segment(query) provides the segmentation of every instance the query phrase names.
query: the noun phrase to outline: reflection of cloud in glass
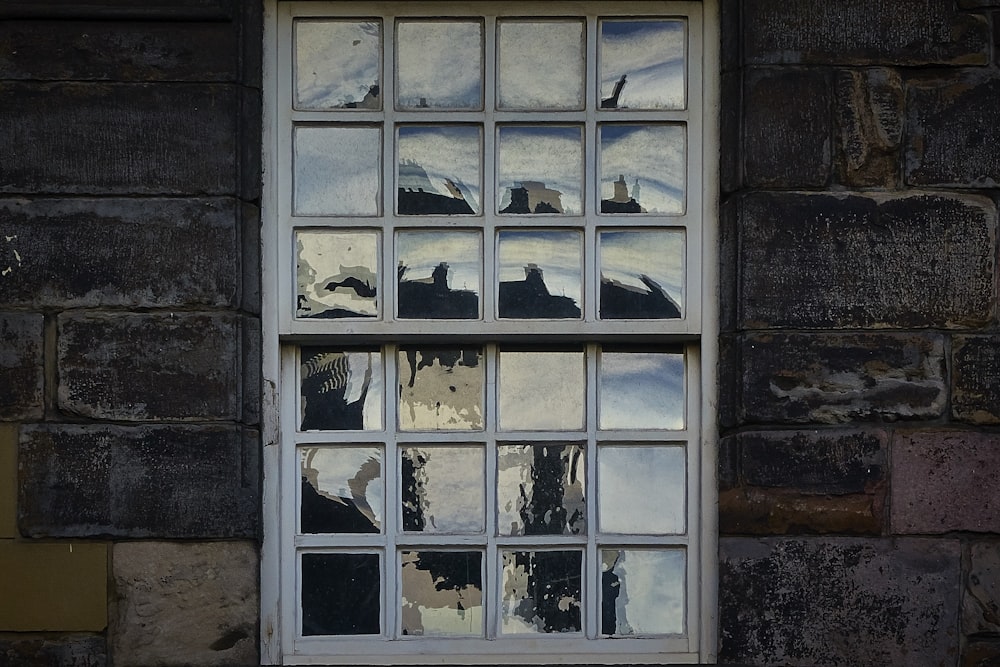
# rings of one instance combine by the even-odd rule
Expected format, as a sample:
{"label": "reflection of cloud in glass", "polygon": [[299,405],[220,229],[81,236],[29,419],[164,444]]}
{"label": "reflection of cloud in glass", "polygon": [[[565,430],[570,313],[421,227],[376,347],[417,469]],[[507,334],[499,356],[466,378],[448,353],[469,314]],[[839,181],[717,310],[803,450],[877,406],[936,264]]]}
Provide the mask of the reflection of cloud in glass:
{"label": "reflection of cloud in glass", "polygon": [[381,59],[380,24],[375,22],[297,20],[295,24],[296,87],[297,103],[300,108],[336,108],[352,102],[360,102],[373,84],[377,85],[380,78],[379,64]]}
{"label": "reflection of cloud in glass", "polygon": [[499,103],[502,108],[531,109],[577,109],[582,107],[584,75],[583,35],[584,27],[581,21],[551,21],[533,22],[513,20],[499,22]]}
{"label": "reflection of cloud in glass", "polygon": [[641,274],[647,275],[658,284],[679,304],[683,304],[684,264],[684,232],[679,230],[658,230],[654,231],[604,231],[600,233],[601,278],[648,290],[639,278]]}
{"label": "reflection of cloud in glass", "polygon": [[481,447],[406,447],[402,454],[404,458],[409,458],[418,469],[414,483],[420,482],[417,490],[424,523],[423,532],[453,532],[468,533],[481,531],[483,527],[484,501],[483,494],[484,480],[484,455]]}
{"label": "reflection of cloud in glass", "polygon": [[404,107],[418,107],[424,104],[433,108],[479,108],[481,104],[482,84],[482,24],[478,22],[457,22],[400,21],[397,26],[398,51],[397,59],[398,103]]}
{"label": "reflection of cloud in glass", "polygon": [[378,129],[365,127],[298,127],[295,132],[294,205],[296,213],[303,215],[377,215],[379,211],[381,134]]}
{"label": "reflection of cloud in glass", "polygon": [[635,199],[648,213],[677,214],[684,212],[685,164],[685,133],[682,125],[650,125],[602,124],[600,128],[600,147],[601,199],[611,199],[614,194],[614,183],[623,175],[631,195],[637,179],[642,193]]}
{"label": "reflection of cloud in glass", "polygon": [[679,429],[684,427],[684,357],[681,353],[603,352],[600,359],[599,408],[599,429]]}
{"label": "reflection of cloud in glass", "polygon": [[499,398],[500,427],[505,430],[527,430],[550,429],[577,430],[584,426],[585,371],[583,352],[520,352],[506,351],[500,353],[499,372],[500,377]]}
{"label": "reflection of cloud in glass", "polygon": [[403,126],[399,127],[398,158],[400,162],[415,162],[426,171],[432,187],[441,195],[449,195],[449,190],[446,181],[450,180],[460,189],[473,209],[478,211],[481,193],[480,156],[480,133],[477,126]]}
{"label": "reflection of cloud in glass", "polygon": [[397,239],[398,260],[407,267],[406,280],[417,280],[430,277],[434,269],[443,261],[448,264],[448,285],[450,289],[480,291],[480,283],[481,249],[479,232],[435,230],[435,231],[399,232]]}
{"label": "reflection of cloud in glass", "polygon": [[682,633],[684,628],[685,555],[682,549],[657,550],[647,549],[628,549],[624,550],[606,550],[602,552],[603,569],[612,571],[620,580],[619,597],[614,601],[616,621],[614,631],[617,635]]}
{"label": "reflection of cloud in glass", "polygon": [[617,21],[604,20],[601,24],[601,99],[611,98],[616,83],[623,74],[627,79],[618,101],[618,108],[645,108],[684,109],[684,61],[685,45],[684,22],[671,20]]}
{"label": "reflection of cloud in glass", "polygon": [[582,300],[581,284],[582,260],[582,235],[575,231],[516,231],[504,230],[499,233],[499,278],[500,282],[525,280],[525,267],[532,263],[542,269],[544,282],[552,296],[569,296],[579,304]]}
{"label": "reflection of cloud in glass", "polygon": [[298,252],[298,268],[297,272],[298,294],[306,298],[313,313],[327,309],[344,308],[361,314],[376,315],[377,301],[375,297],[361,297],[354,290],[345,289],[329,291],[326,287],[333,279],[341,283],[348,277],[377,288],[378,263],[378,233],[366,231],[346,231],[342,232],[320,231],[299,231],[296,236]]}
{"label": "reflection of cloud in glass", "polygon": [[[370,480],[369,475],[363,468],[371,462],[376,463],[381,474],[382,466],[382,453],[380,448],[372,447],[318,447],[302,451],[305,465],[306,456],[310,455],[309,464],[317,473],[317,490],[326,497],[354,498],[361,508],[371,507],[376,525],[381,525],[384,513],[384,488],[382,474]],[[354,486],[352,490],[351,481],[356,479]]]}
{"label": "reflection of cloud in glass", "polygon": [[685,529],[685,450],[678,446],[645,446],[632,445],[601,447],[598,452],[598,510],[600,531],[625,534],[682,534]]}
{"label": "reflection of cloud in glass", "polygon": [[535,181],[543,183],[548,189],[559,190],[564,214],[578,214],[582,213],[581,198],[582,168],[583,153],[582,134],[580,127],[554,126],[508,126],[500,128],[498,209],[502,209],[510,203],[510,188],[519,186],[524,181]]}

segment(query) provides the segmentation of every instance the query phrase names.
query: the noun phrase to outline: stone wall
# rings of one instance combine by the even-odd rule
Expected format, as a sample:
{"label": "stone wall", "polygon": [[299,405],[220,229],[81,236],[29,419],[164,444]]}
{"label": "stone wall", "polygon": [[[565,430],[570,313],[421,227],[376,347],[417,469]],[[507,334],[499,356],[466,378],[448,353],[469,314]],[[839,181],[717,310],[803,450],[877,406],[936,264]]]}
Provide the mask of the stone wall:
{"label": "stone wall", "polygon": [[720,372],[723,437],[720,453],[720,662],[762,665],[997,665],[1000,660],[1000,339],[997,316],[997,208],[1000,201],[1000,2],[988,0],[929,0],[917,3],[882,0],[723,0],[723,362]]}

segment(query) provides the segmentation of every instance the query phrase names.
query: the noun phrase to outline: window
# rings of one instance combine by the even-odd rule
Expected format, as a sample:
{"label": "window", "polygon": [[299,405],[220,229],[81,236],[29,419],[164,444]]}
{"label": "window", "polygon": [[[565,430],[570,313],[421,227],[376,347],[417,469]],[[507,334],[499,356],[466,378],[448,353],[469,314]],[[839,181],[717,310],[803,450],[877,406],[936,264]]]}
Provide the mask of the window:
{"label": "window", "polygon": [[701,2],[432,2],[273,2],[266,86],[269,112],[265,258],[269,352],[280,405],[275,448],[266,452],[265,512],[273,516],[263,564],[266,656],[289,663],[564,662],[689,662],[712,659],[713,486],[710,419],[703,393],[714,357],[713,198],[708,196],[712,123],[706,111],[706,10]]}

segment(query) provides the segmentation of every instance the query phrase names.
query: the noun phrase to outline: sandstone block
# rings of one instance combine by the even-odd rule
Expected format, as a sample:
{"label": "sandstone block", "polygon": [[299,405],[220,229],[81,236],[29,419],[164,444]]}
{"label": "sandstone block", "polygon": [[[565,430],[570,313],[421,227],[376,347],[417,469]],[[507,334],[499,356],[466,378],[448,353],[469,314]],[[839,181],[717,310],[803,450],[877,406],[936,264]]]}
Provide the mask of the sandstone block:
{"label": "sandstone block", "polygon": [[17,458],[18,426],[14,424],[6,424],[0,423],[0,538],[13,538],[18,536],[16,527],[17,495]]}
{"label": "sandstone block", "polygon": [[963,667],[997,667],[1000,663],[1000,641],[993,639],[969,641],[964,648],[960,664]]}
{"label": "sandstone block", "polygon": [[105,637],[85,634],[70,634],[57,637],[48,637],[42,638],[34,636],[14,635],[0,638],[0,664],[24,667],[51,667],[55,665],[77,667],[104,667],[108,664]]}
{"label": "sandstone block", "polygon": [[[42,314],[17,313],[0,313],[0,372],[4,380],[0,383],[0,420],[37,419],[43,415],[43,318]],[[1,287],[6,276],[0,276]],[[0,244],[4,243],[4,237],[0,236]]]}
{"label": "sandstone block", "polygon": [[894,188],[901,181],[898,167],[904,111],[904,96],[902,80],[896,71],[885,68],[871,68],[864,70],[851,70],[838,72],[835,79],[838,146],[836,169],[840,181],[850,186]]}
{"label": "sandstone block", "polygon": [[1000,424],[1000,338],[993,336],[963,336],[954,337],[952,347],[952,414],[957,420],[977,424]]}
{"label": "sandstone block", "polygon": [[969,567],[966,577],[966,593],[963,597],[962,629],[964,634],[969,635],[985,634],[994,636],[1000,634],[1000,543],[994,542],[974,542],[969,547]]}
{"label": "sandstone block", "polygon": [[884,491],[877,489],[869,494],[827,496],[804,493],[794,490],[754,487],[741,487],[719,492],[719,528],[722,535],[759,535],[763,536],[817,534],[862,535],[879,535],[883,531]]}

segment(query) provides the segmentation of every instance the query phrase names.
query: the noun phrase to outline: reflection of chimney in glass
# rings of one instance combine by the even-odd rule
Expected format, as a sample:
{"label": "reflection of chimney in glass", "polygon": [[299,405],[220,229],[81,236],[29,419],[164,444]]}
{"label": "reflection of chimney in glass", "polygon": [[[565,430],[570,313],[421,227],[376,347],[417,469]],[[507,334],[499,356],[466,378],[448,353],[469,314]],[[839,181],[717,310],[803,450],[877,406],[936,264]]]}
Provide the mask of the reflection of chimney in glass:
{"label": "reflection of chimney in glass", "polygon": [[624,73],[616,83],[611,97],[602,100],[600,106],[604,109],[613,109],[618,108],[619,98],[626,81],[626,76]]}
{"label": "reflection of chimney in glass", "polygon": [[611,200],[617,203],[627,203],[630,198],[628,193],[627,184],[624,179],[624,175],[620,174],[618,180],[614,182],[614,194]]}
{"label": "reflection of chimney in glass", "polygon": [[632,199],[639,203],[641,202],[640,197],[640,187],[638,178],[637,177],[632,191]]}

